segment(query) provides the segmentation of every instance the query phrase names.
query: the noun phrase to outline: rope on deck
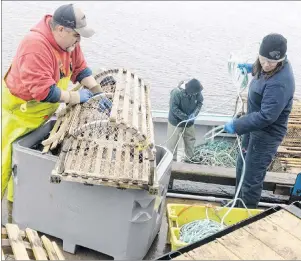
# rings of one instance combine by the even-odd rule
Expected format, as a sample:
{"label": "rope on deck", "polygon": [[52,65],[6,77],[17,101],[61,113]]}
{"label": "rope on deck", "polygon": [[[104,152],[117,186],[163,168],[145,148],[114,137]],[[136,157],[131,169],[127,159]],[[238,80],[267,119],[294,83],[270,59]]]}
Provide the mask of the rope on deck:
{"label": "rope on deck", "polygon": [[200,145],[196,146],[194,151],[194,155],[191,159],[192,162],[204,165],[215,166],[220,166],[224,167],[235,168],[236,164],[236,161],[238,153],[238,146],[237,141],[233,142],[224,140],[217,140],[215,141],[210,141],[205,144]]}

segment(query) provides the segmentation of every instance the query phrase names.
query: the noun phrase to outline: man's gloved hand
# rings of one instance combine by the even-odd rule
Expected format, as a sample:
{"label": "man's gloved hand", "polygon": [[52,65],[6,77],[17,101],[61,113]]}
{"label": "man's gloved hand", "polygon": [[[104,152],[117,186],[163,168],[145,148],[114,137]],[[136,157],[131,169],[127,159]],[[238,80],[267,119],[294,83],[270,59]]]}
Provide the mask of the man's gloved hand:
{"label": "man's gloved hand", "polygon": [[93,95],[91,91],[87,89],[81,89],[78,91],[67,91],[61,90],[61,93],[60,102],[64,102],[68,104],[74,105],[76,104],[83,103],[89,100]]}
{"label": "man's gloved hand", "polygon": [[93,93],[89,90],[84,88],[82,89],[81,89],[77,92],[79,92],[80,99],[80,103],[83,103],[88,101],[93,95]]}
{"label": "man's gloved hand", "polygon": [[195,115],[193,112],[192,114],[190,114],[188,118],[190,121],[194,121]]}
{"label": "man's gloved hand", "polygon": [[238,68],[240,69],[243,74],[244,74],[244,69],[248,72],[246,73],[251,73],[252,71],[253,64],[243,63],[242,64],[238,64],[237,67]]}
{"label": "man's gloved hand", "polygon": [[108,111],[110,114],[112,106],[112,102],[107,98],[102,98],[99,102],[99,111],[103,112]]}
{"label": "man's gloved hand", "polygon": [[235,132],[233,121],[232,119],[230,122],[229,120],[229,122],[225,124],[224,129],[225,131],[231,134],[234,134]]}

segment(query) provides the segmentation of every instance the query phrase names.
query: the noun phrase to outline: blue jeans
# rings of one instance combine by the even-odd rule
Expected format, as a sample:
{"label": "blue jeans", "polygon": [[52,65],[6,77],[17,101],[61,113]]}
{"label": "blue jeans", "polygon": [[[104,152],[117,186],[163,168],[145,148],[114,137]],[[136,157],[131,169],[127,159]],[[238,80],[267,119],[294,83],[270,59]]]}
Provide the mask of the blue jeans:
{"label": "blue jeans", "polygon": [[[260,200],[263,187],[264,180],[266,175],[267,169],[276,153],[281,141],[273,139],[272,137],[268,139],[266,138],[262,138],[251,133],[243,136],[242,143],[243,154],[245,161],[245,174],[241,189],[239,196],[244,202],[248,208],[257,208],[258,204]],[[236,172],[236,190],[239,183],[242,173],[243,165],[243,161],[240,152],[237,159]],[[242,207],[242,203],[238,203],[238,207]]]}

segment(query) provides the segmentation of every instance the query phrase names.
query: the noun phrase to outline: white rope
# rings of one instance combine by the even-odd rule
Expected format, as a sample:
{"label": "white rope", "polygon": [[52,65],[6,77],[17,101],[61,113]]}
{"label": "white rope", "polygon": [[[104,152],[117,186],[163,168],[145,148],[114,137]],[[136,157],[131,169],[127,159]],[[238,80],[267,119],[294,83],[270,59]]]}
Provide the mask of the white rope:
{"label": "white rope", "polygon": [[[188,223],[181,227],[180,234],[180,240],[184,242],[189,243],[195,242],[211,235],[219,231],[225,227],[224,220],[232,210],[239,200],[246,209],[247,209],[249,216],[252,216],[251,212],[248,209],[242,199],[238,197],[241,189],[245,174],[245,161],[242,150],[241,143],[239,136],[236,133],[236,138],[238,143],[240,155],[242,159],[243,163],[242,172],[240,180],[233,200],[230,200],[224,207],[218,208],[220,210],[231,205],[227,211],[223,216],[221,220],[220,224],[216,222],[209,219],[207,209],[206,207],[206,220],[197,220],[193,222]],[[243,109],[243,101],[241,95],[242,93],[247,87],[248,82],[247,73],[245,69],[243,74],[239,69],[238,70],[236,61],[232,60],[234,56],[230,55],[230,60],[228,64],[229,72],[233,83],[236,88],[238,98],[241,105],[240,110],[236,110],[233,118],[235,118],[239,112],[239,111]],[[224,124],[211,130],[204,135],[205,140],[212,139],[221,133],[224,129]],[[177,145],[185,130],[187,122],[177,143]],[[190,158],[186,154],[184,150],[185,156],[192,162]],[[183,122],[183,121],[178,124],[176,128]],[[176,129],[175,130],[172,135],[175,133]],[[176,145],[175,149],[178,147]],[[185,121],[188,122],[189,120]]]}

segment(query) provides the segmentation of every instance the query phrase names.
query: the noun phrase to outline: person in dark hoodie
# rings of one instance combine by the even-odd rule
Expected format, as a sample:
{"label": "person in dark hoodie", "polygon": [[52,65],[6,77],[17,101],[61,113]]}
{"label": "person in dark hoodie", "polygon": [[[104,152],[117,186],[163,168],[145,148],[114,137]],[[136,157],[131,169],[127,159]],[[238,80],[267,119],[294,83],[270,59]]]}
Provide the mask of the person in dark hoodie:
{"label": "person in dark hoodie", "polygon": [[[239,196],[244,202],[248,208],[257,208],[261,195],[263,184],[267,169],[276,153],[278,148],[287,132],[287,125],[290,112],[291,112],[295,87],[294,75],[286,54],[287,50],[287,40],[280,34],[273,33],[264,37],[261,44],[258,58],[254,64],[239,64],[238,68],[248,73],[252,73],[253,78],[250,84],[249,88],[247,108],[247,114],[240,118],[232,120],[225,125],[224,129],[230,133],[242,135],[242,148],[245,161],[245,175]],[[236,173],[236,181],[238,185],[242,174],[243,164],[242,157],[239,155],[237,160]],[[237,205],[242,207],[241,202]]]}
{"label": "person in dark hoodie", "polygon": [[[85,102],[92,96],[101,91],[101,87],[92,75],[92,70],[88,67],[81,49],[80,44],[81,37],[89,38],[93,35],[94,31],[87,26],[85,14],[78,8],[72,4],[66,4],[58,8],[53,15],[45,15],[41,21],[35,26],[30,31],[24,38],[19,45],[17,52],[8,71],[5,75],[2,81],[2,177],[1,199],[2,198],[8,185],[8,193],[7,197],[9,201],[13,202],[13,184],[11,176],[12,171],[11,167],[12,147],[12,143],[18,138],[36,129],[51,117],[61,103],[76,104]],[[67,88],[70,80],[74,83],[79,82],[85,87],[77,91],[68,91]]]}
{"label": "person in dark hoodie", "polygon": [[[184,131],[183,136],[186,157],[184,158],[189,162],[194,154],[195,137],[194,120],[199,113],[201,109],[203,102],[203,97],[201,91],[204,89],[200,82],[196,79],[192,79],[187,82],[182,81],[176,88],[171,91],[170,97],[168,122],[167,143],[167,147],[172,153],[174,151],[173,158],[176,162],[177,158],[177,150],[176,146],[182,132]],[[189,121],[181,123],[177,128],[178,124],[183,121]]]}

